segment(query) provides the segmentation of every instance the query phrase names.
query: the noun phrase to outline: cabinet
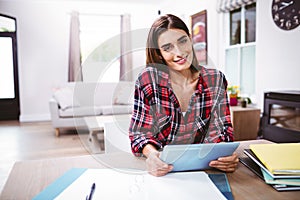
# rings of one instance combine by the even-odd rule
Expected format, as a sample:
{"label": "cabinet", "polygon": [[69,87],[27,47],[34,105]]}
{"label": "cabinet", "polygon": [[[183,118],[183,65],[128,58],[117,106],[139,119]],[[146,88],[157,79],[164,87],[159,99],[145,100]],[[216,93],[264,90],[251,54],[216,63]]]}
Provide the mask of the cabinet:
{"label": "cabinet", "polygon": [[234,130],[234,139],[235,141],[246,140],[256,139],[257,137],[259,127],[261,110],[258,108],[253,107],[249,107],[249,106],[245,108],[238,106],[231,106],[230,109],[231,114],[231,118]]}

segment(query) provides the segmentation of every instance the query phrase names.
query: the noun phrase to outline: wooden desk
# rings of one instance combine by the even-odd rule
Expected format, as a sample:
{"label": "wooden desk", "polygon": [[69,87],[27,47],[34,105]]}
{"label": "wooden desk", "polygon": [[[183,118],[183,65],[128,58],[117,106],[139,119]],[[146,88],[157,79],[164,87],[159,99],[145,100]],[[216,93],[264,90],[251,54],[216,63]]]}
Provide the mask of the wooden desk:
{"label": "wooden desk", "polygon": [[231,118],[234,130],[234,138],[236,141],[247,140],[253,140],[257,138],[258,134],[259,125],[260,119],[260,114],[261,110],[259,108],[249,107],[243,108],[239,106],[231,106],[230,108],[231,114]]}
{"label": "wooden desk", "polygon": [[[145,165],[144,158],[137,158],[130,154],[126,153],[115,153],[113,154],[98,154],[94,156],[88,156],[72,157],[53,159],[17,162],[14,166],[1,194],[0,199],[31,199],[68,170],[74,167],[89,168],[129,168],[145,170]],[[240,163],[239,164],[238,169],[233,173],[227,173],[229,181],[235,200],[255,200],[268,199],[272,200],[279,199],[285,199],[294,200],[299,199],[300,191],[284,192],[278,192],[266,184],[262,180]],[[256,140],[254,141],[243,141],[237,151],[237,153],[243,156],[243,149],[248,147],[250,143],[266,143],[269,141],[263,140]],[[220,172],[216,170],[208,170],[211,171]]]}

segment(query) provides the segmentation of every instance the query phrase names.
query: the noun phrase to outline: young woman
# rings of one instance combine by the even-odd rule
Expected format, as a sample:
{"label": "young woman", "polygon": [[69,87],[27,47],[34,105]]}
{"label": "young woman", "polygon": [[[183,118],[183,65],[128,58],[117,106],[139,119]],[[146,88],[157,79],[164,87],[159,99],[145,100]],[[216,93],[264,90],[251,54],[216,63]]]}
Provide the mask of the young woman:
{"label": "young woman", "polygon": [[[165,163],[159,159],[159,152],[165,145],[176,144],[184,144],[207,143],[229,142],[233,141],[233,129],[231,124],[229,107],[226,90],[227,82],[223,74],[219,71],[215,69],[208,69],[199,65],[196,58],[188,28],[182,20],[175,16],[168,14],[157,19],[153,24],[148,34],[146,53],[146,67],[140,74],[135,84],[134,105],[134,109],[129,130],[129,135],[131,142],[132,152],[137,156],[143,155],[147,157],[146,161],[147,169],[150,174],[157,176],[163,176],[172,170],[172,166]],[[238,158],[235,153],[227,157],[222,157],[216,160],[210,162],[210,166],[226,172],[232,172],[236,169],[238,162]]]}

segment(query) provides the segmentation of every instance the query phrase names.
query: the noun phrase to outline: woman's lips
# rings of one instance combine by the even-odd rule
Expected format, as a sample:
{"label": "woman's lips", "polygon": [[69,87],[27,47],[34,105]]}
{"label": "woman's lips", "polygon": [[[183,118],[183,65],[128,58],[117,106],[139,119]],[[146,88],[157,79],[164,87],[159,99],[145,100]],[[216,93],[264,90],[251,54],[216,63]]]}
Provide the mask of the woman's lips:
{"label": "woman's lips", "polygon": [[180,59],[173,62],[176,62],[178,64],[183,64],[188,60],[185,58]]}

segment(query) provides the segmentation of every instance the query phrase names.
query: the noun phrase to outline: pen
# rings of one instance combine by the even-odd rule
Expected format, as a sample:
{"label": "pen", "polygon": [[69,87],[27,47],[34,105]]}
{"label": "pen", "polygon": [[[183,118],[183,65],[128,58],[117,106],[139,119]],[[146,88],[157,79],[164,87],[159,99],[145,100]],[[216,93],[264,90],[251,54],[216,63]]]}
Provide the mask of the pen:
{"label": "pen", "polygon": [[86,196],[86,200],[92,200],[93,195],[96,187],[95,183],[93,183],[90,191],[90,194]]}

